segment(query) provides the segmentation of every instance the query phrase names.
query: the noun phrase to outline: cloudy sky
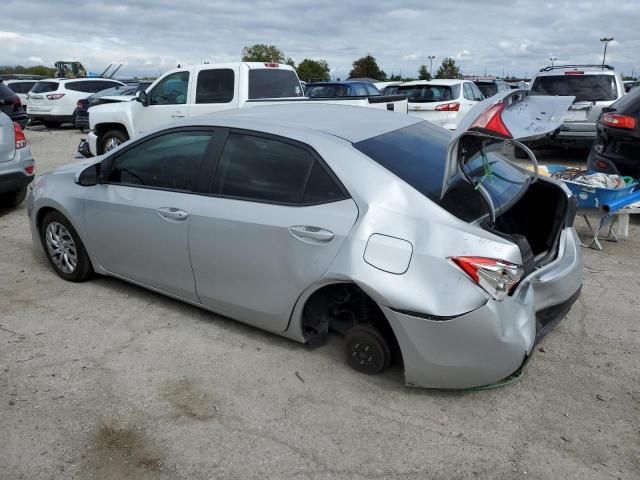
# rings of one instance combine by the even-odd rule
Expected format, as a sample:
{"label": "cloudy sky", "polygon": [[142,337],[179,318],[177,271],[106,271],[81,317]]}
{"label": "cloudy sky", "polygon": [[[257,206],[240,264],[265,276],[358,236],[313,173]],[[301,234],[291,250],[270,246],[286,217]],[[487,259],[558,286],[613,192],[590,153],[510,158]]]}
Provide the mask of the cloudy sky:
{"label": "cloudy sky", "polygon": [[51,65],[58,59],[80,60],[91,71],[101,72],[110,62],[123,62],[122,75],[157,75],[181,63],[239,61],[242,47],[258,43],[274,44],[297,62],[305,58],[326,59],[336,77],[345,77],[355,59],[371,52],[385,72],[415,75],[420,64],[428,64],[427,55],[435,55],[434,70],[446,55],[455,58],[465,74],[528,74],[549,63],[549,57],[558,57],[557,63],[598,63],[602,61],[601,37],[608,36],[616,38],[608,47],[607,61],[625,73],[640,72],[640,0],[559,1],[513,0],[389,0],[385,1],[365,0],[227,0],[223,1],[181,0],[76,1],[70,0],[2,0],[2,20],[0,24],[0,64]]}

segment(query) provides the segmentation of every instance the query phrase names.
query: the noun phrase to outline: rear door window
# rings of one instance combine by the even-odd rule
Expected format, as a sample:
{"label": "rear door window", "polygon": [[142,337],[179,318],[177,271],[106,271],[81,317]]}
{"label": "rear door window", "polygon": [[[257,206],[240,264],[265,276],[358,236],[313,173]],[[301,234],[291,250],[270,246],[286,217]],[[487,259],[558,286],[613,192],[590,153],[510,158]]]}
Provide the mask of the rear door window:
{"label": "rear door window", "polygon": [[74,81],[70,82],[65,82],[65,89],[67,90],[74,91],[86,93],[94,93],[98,90],[94,90],[93,81]]}
{"label": "rear door window", "polygon": [[279,204],[303,205],[331,202],[345,198],[343,192],[327,169],[305,148],[272,138],[242,133],[230,133],[223,149],[211,191],[214,194],[237,199]]}
{"label": "rear door window", "polygon": [[602,74],[598,75],[580,74],[565,74],[563,75],[540,76],[535,79],[531,88],[532,91],[542,95],[565,96],[576,96],[575,102],[588,101],[610,101],[618,99],[615,75]]}
{"label": "rear door window", "polygon": [[52,81],[38,81],[34,86],[31,91],[33,93],[44,93],[53,92],[58,89],[59,83]]}
{"label": "rear door window", "polygon": [[478,87],[474,84],[473,83],[469,83],[469,85],[472,91],[473,97],[473,99],[477,101],[481,101],[485,99],[482,93]]}
{"label": "rear door window", "polygon": [[8,83],[9,88],[16,93],[23,94],[25,94],[29,92],[35,83],[36,82],[14,82],[9,84]]}
{"label": "rear door window", "polygon": [[463,88],[464,94],[464,98],[468,100],[474,100],[473,93],[471,89],[471,87],[469,83],[464,83]]}
{"label": "rear door window", "polygon": [[232,101],[234,97],[234,87],[235,77],[233,69],[212,69],[210,70],[203,70],[199,72],[197,82],[195,103],[199,104],[220,103],[227,103]]}
{"label": "rear door window", "polygon": [[292,70],[276,68],[262,68],[260,69],[253,69],[249,71],[249,99],[277,98],[298,97],[304,96],[296,73]]}
{"label": "rear door window", "polygon": [[423,103],[448,101],[459,97],[459,84],[453,87],[442,85],[414,85],[412,86],[402,86],[398,87],[397,94],[402,94],[407,96],[409,102]]}

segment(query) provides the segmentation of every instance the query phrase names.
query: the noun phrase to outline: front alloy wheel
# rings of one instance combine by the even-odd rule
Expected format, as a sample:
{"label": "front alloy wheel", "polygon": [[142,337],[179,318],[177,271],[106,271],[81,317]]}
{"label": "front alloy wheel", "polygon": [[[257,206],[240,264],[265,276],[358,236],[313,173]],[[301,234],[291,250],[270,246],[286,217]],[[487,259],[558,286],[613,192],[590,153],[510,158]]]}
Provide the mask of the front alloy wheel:
{"label": "front alloy wheel", "polygon": [[61,224],[57,222],[52,222],[47,225],[45,236],[47,249],[50,257],[58,269],[67,274],[72,274],[76,269],[78,260],[76,247],[72,237],[68,230]]}

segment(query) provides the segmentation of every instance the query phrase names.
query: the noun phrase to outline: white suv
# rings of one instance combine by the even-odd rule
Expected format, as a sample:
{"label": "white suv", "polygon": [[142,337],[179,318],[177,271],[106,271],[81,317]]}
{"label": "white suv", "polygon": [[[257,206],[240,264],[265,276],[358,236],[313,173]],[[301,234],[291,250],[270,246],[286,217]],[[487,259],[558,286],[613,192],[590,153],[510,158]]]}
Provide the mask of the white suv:
{"label": "white suv", "polygon": [[428,81],[419,80],[404,83],[397,88],[396,95],[406,95],[408,100],[408,113],[432,122],[449,130],[455,130],[460,121],[471,108],[484,99],[482,92],[473,82],[455,79],[440,79]]}
{"label": "white suv", "polygon": [[77,101],[87,98],[92,94],[109,88],[126,85],[123,83],[112,79],[96,78],[75,78],[71,79],[59,78],[39,80],[28,93],[27,102],[27,113],[31,120],[40,120],[49,128],[59,126],[63,123],[74,123],[74,117]]}
{"label": "white suv", "polygon": [[624,86],[621,75],[608,65],[560,65],[541,69],[532,79],[530,83],[530,89],[534,94],[558,96],[575,96],[574,102],[565,115],[564,122],[558,134],[529,145],[536,147],[547,145],[560,145],[582,147],[591,147],[596,137],[596,123],[603,109],[609,106],[625,94]]}
{"label": "white suv", "polygon": [[17,79],[8,79],[3,82],[7,85],[13,92],[17,94],[21,101],[21,103],[26,110],[27,104],[28,106],[27,97],[28,93],[38,80],[34,79],[22,78]]}

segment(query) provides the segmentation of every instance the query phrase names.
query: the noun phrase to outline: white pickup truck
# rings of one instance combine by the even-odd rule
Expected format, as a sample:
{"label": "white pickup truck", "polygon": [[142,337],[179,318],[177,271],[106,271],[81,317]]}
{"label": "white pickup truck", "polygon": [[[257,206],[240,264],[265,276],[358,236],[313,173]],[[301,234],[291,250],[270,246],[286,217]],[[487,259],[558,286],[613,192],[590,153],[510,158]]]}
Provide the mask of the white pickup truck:
{"label": "white pickup truck", "polygon": [[273,63],[237,62],[220,64],[203,64],[174,69],[161,76],[144,91],[139,92],[135,97],[120,97],[121,102],[98,105],[89,110],[90,131],[86,142],[82,141],[78,149],[84,156],[99,155],[142,133],[173,121],[228,109],[251,107],[276,103],[307,102],[335,103],[385,109],[407,114],[407,99],[403,96],[348,97],[325,99],[310,99],[305,97],[295,70],[290,66]]}

